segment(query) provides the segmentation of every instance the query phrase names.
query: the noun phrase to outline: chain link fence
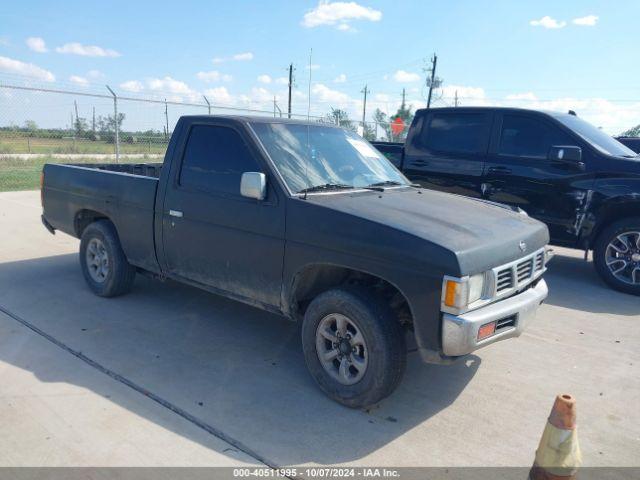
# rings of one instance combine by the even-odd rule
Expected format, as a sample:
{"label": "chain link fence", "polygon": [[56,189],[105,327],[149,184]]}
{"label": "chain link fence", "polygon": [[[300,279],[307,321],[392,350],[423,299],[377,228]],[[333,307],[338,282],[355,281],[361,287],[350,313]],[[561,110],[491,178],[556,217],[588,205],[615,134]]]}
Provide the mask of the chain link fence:
{"label": "chain link fence", "polygon": [[[273,110],[214,105],[204,96],[201,101],[186,102],[175,99],[155,99],[118,95],[110,89],[105,94],[0,83],[0,191],[39,189],[40,174],[44,163],[89,163],[104,162],[137,163],[161,161],[176,123],[180,116],[200,114],[241,114],[286,117],[287,113],[281,111],[274,99]],[[356,131],[370,140],[385,140],[402,141],[409,125],[399,129],[387,123],[369,122],[364,123],[346,119],[339,115],[313,116],[292,114],[291,118],[338,124]]]}

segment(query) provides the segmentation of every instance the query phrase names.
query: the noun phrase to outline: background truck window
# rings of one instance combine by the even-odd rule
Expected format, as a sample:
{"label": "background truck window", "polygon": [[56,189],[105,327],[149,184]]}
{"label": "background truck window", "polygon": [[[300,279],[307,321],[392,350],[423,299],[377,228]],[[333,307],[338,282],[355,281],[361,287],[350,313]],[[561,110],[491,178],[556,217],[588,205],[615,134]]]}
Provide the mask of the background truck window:
{"label": "background truck window", "polygon": [[503,116],[503,120],[498,153],[504,155],[523,157],[546,158],[548,154],[550,147],[554,145],[572,145],[576,143],[558,129],[538,119],[517,115],[507,115]]}
{"label": "background truck window", "polygon": [[436,152],[481,154],[485,153],[488,141],[489,131],[486,113],[435,113],[427,124],[428,126],[423,133],[426,137],[423,142],[428,149]]}

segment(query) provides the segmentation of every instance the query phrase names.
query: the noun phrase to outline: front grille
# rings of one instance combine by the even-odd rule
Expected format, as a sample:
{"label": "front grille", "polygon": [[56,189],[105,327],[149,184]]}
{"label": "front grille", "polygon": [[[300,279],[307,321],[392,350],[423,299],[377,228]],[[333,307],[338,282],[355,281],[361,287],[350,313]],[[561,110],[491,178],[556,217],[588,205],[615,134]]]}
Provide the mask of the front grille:
{"label": "front grille", "polygon": [[511,268],[508,268],[497,273],[496,289],[498,293],[510,289],[513,285],[513,274]]}
{"label": "front grille", "polygon": [[514,315],[504,318],[496,322],[496,331],[509,327],[515,327],[517,314],[516,316],[514,313]]}
{"label": "front grille", "polygon": [[525,261],[517,264],[517,278],[519,284],[530,278],[533,272],[533,259],[529,259]]}
{"label": "front grille", "polygon": [[495,294],[498,296],[505,295],[510,291],[514,289],[522,289],[542,274],[545,268],[544,259],[544,249],[540,249],[532,254],[509,264],[493,269],[495,282]]}

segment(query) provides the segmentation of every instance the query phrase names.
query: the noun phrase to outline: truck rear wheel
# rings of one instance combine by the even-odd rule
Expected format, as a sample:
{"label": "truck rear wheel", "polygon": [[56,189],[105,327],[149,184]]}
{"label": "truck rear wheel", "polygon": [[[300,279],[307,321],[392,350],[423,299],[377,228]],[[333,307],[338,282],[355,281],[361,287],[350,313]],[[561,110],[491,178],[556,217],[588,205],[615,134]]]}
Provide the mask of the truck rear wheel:
{"label": "truck rear wheel", "polygon": [[406,346],[402,328],[387,305],[380,301],[364,288],[338,288],[322,293],[312,301],[305,313],[302,328],[302,343],[307,366],[311,374],[322,390],[332,399],[351,408],[360,408],[375,404],[392,393],[400,382],[406,366]]}
{"label": "truck rear wheel", "polygon": [[114,226],[108,220],[99,220],[86,227],[82,234],[80,246],[80,263],[84,277],[90,289],[97,295],[105,297],[112,297],[124,294],[131,290],[136,272],[134,267],[129,264],[122,249]]}
{"label": "truck rear wheel", "polygon": [[640,295],[640,217],[632,217],[615,222],[604,229],[599,235],[594,246],[594,264],[599,275],[608,285],[615,289],[629,294]]}

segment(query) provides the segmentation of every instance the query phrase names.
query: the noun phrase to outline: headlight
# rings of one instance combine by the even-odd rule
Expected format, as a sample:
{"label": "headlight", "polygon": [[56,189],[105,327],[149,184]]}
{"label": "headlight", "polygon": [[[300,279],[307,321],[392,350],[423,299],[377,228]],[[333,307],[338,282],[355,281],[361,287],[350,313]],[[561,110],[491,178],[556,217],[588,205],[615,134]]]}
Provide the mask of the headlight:
{"label": "headlight", "polygon": [[444,276],[441,303],[442,311],[449,313],[459,314],[467,310],[471,304],[483,298],[485,287],[485,273],[460,278]]}

